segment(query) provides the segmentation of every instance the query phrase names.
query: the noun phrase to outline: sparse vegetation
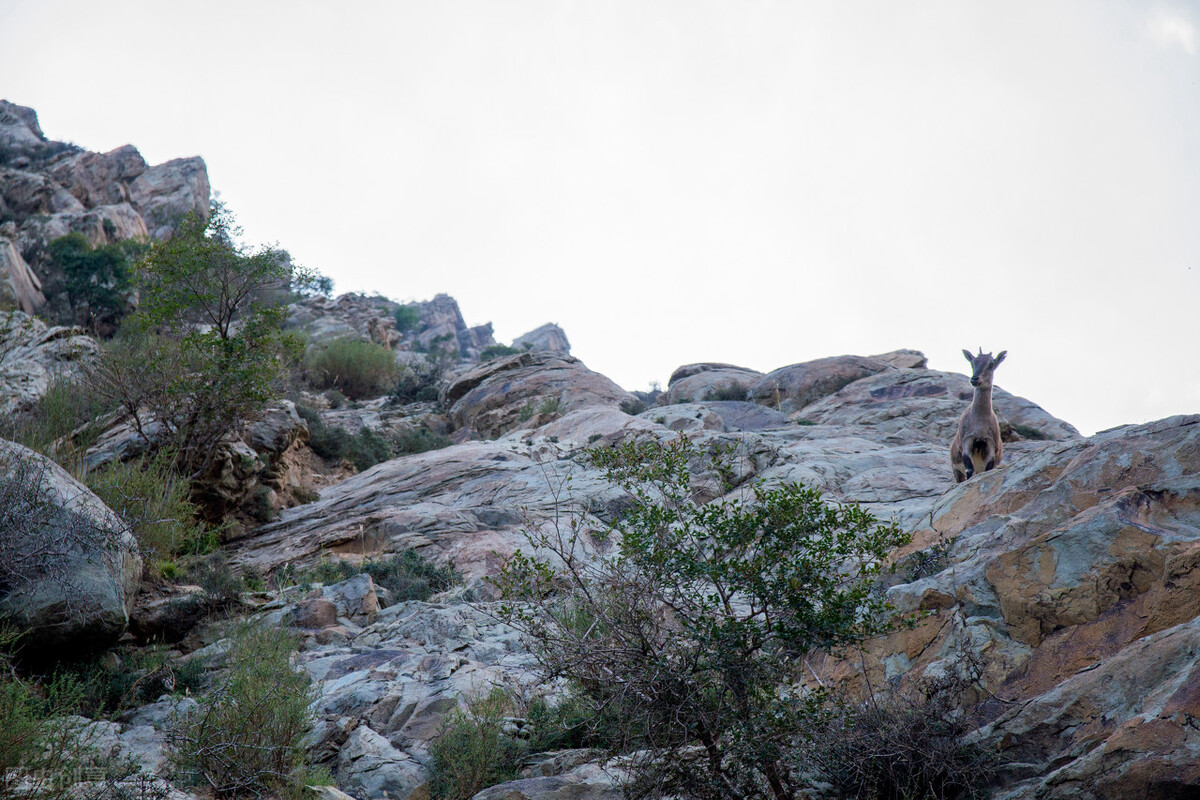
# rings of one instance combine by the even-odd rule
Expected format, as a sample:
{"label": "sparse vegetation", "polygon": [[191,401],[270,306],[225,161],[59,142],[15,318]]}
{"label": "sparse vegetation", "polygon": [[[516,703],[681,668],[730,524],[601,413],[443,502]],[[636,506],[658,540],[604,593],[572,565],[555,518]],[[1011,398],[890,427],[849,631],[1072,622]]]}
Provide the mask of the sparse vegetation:
{"label": "sparse vegetation", "polygon": [[438,734],[431,744],[431,778],[429,783],[431,800],[468,800],[484,788],[514,778],[522,748],[518,741],[504,731],[504,718],[512,713],[513,707],[509,695],[497,687],[486,695],[470,700],[465,707],[455,708],[444,720]]}
{"label": "sparse vegetation", "polygon": [[307,406],[299,405],[296,410],[308,425],[310,434],[309,445],[315,453],[323,458],[336,461],[343,459],[350,461],[358,471],[362,471],[391,458],[393,454],[392,448],[384,438],[364,426],[358,433],[351,433],[340,427],[326,425],[317,410]]}
{"label": "sparse vegetation", "polygon": [[118,462],[87,474],[86,481],[88,487],[129,525],[152,574],[159,573],[159,565],[180,555],[205,552],[215,547],[215,535],[199,520],[197,507],[190,501],[188,483],[170,469],[173,458],[170,453],[161,452],[126,462]]}
{"label": "sparse vegetation", "polygon": [[[67,464],[75,454],[91,445],[101,433],[101,426],[94,423],[112,411],[114,406],[104,398],[92,391],[86,383],[69,379],[58,379],[51,383],[47,392],[34,406],[25,412],[0,422],[0,438],[10,439]],[[69,441],[61,441],[73,433],[77,434]]]}
{"label": "sparse vegetation", "polygon": [[1024,439],[1035,441],[1041,441],[1050,439],[1045,433],[1038,429],[1033,427],[1021,424],[1011,424],[1010,426],[1013,432],[1017,434]]}
{"label": "sparse vegetation", "polygon": [[646,410],[646,404],[640,400],[636,398],[623,400],[620,404],[620,409],[625,413],[631,416],[635,416],[642,413]]}
{"label": "sparse vegetation", "polygon": [[704,399],[714,401],[746,401],[749,388],[744,384],[737,381],[733,381],[724,386],[719,386],[709,391]]}
{"label": "sparse vegetation", "polygon": [[289,565],[282,570],[278,578],[280,585],[288,585],[318,582],[326,585],[340,582],[364,573],[370,575],[375,584],[387,590],[394,602],[413,600],[427,600],[433,595],[447,590],[459,582],[460,578],[452,566],[438,566],[415,550],[407,549],[381,558],[365,560],[358,564],[344,560],[326,560],[309,569],[296,570]]}
{"label": "sparse vegetation", "polygon": [[501,344],[495,344],[484,348],[480,353],[479,357],[481,361],[486,361],[501,357],[511,356],[525,352],[525,350]]}
{"label": "sparse vegetation", "polygon": [[216,797],[259,796],[263,794],[297,792],[304,786],[306,771],[302,738],[312,725],[309,707],[314,694],[308,673],[292,667],[291,658],[296,642],[276,628],[259,628],[244,623],[234,635],[227,654],[227,672],[210,693],[199,700],[199,707],[177,719],[169,734],[170,756],[178,776],[209,789]]}
{"label": "sparse vegetation", "polygon": [[341,338],[311,349],[304,360],[304,368],[308,383],[316,389],[328,389],[335,388],[351,399],[359,400],[377,397],[393,389],[400,374],[400,369],[396,362],[394,353],[385,346],[359,339]]}

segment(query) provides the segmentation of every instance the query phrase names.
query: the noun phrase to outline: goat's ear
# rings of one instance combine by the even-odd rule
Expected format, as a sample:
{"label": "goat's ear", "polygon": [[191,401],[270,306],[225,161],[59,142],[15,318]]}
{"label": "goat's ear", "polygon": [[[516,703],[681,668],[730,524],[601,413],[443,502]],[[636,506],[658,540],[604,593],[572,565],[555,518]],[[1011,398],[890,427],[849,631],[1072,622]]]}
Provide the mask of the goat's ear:
{"label": "goat's ear", "polygon": [[1002,351],[994,358],[994,365],[998,365],[1006,358],[1007,351]]}
{"label": "goat's ear", "polygon": [[969,350],[963,348],[962,352],[966,359],[973,364],[974,358]]}

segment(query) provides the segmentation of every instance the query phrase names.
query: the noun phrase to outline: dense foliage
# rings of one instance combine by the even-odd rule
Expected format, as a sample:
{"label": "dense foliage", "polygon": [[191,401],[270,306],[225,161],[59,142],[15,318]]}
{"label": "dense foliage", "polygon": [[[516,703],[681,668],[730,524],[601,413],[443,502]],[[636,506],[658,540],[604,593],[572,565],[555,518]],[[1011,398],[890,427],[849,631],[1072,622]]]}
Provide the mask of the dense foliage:
{"label": "dense foliage", "polygon": [[110,333],[130,309],[133,286],[134,264],[147,251],[148,245],[138,240],[128,240],[93,248],[81,233],[72,233],[51,241],[47,246],[47,254],[51,263],[61,274],[61,288],[66,294],[70,305],[69,322],[85,326],[94,333]]}
{"label": "dense foliage", "polygon": [[682,436],[672,443],[642,442],[589,451],[593,461],[627,492],[628,510],[606,535],[586,531],[580,519],[529,534],[534,545],[557,556],[554,562],[518,554],[508,562],[498,582],[507,600],[504,617],[523,631],[548,678],[565,677],[599,709],[619,708],[624,748],[640,750],[632,795],[717,799],[796,798],[801,792],[797,759],[806,730],[810,730],[822,697],[799,689],[806,654],[857,643],[889,626],[888,606],[873,586],[891,551],[908,539],[895,525],[882,524],[859,506],[826,504],[816,490],[795,484],[746,486],[734,493],[734,451],[704,452]]}

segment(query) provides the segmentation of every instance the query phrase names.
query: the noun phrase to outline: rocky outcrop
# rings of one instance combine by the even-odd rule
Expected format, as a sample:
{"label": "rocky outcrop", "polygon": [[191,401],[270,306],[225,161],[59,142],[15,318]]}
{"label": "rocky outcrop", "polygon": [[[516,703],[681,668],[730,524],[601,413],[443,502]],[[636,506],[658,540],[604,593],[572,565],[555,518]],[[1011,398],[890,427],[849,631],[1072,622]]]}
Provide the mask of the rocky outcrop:
{"label": "rocky outcrop", "polygon": [[[34,291],[41,281],[54,286],[45,255],[47,243],[69,233],[82,233],[94,247],[133,238],[166,237],[185,214],[207,215],[210,202],[210,186],[204,161],[197,157],[174,160],[149,167],[135,148],[127,145],[106,153],[87,152],[73,145],[46,140],[33,110],[0,100],[0,288],[7,279],[16,305],[29,313],[46,300]],[[4,251],[13,246],[30,274],[22,278],[20,263]]]}
{"label": "rocky outcrop", "polygon": [[484,438],[494,438],[520,425],[533,427],[549,421],[551,417],[590,406],[607,405],[618,407],[623,403],[633,403],[634,398],[606,377],[587,369],[577,358],[548,351],[515,355],[487,362],[454,379],[443,392],[443,401],[449,405],[448,416],[457,428],[467,429]]}
{"label": "rocky outcrop", "polygon": [[461,359],[471,361],[478,359],[480,351],[495,343],[491,323],[473,327],[467,327],[456,301],[447,294],[438,294],[432,300],[415,303],[421,321],[412,334],[416,349],[427,350],[436,347],[448,347],[456,352]]}
{"label": "rocky outcrop", "polygon": [[746,400],[748,391],[763,375],[757,371],[724,363],[699,363],[681,366],[673,372],[668,382],[668,391],[660,401],[669,404],[708,400]]}
{"label": "rocky outcrop", "polygon": [[136,543],[123,522],[92,493],[51,460],[20,445],[0,439],[0,494],[4,495],[0,535],[5,574],[0,602],[0,619],[28,634],[21,640],[30,655],[46,656],[68,646],[74,648],[111,644],[125,631],[141,577],[142,564]]}
{"label": "rocky outcrop", "polygon": [[[875,431],[913,440],[945,441],[948,447],[956,429],[959,418],[974,396],[967,376],[924,369],[896,369],[891,366],[847,384],[817,401],[801,407],[791,415],[796,419],[831,425],[869,426]],[[1062,440],[1076,438],[1080,435],[1073,426],[1052,416],[1032,402],[996,387],[993,392],[993,405],[1003,429],[1019,425],[1034,439]]]}
{"label": "rocky outcrop", "polygon": [[793,365],[777,369],[764,376],[750,387],[749,398],[755,402],[789,413],[805,407],[827,396],[860,379],[894,368],[890,362],[881,358],[854,356],[837,356]]}
{"label": "rocky outcrop", "polygon": [[84,368],[99,355],[99,345],[77,328],[48,326],[40,320],[19,311],[0,312],[0,414],[10,415],[29,408],[45,395],[52,381],[79,375]]}
{"label": "rocky outcrop", "polygon": [[512,346],[517,349],[522,349],[530,351],[548,351],[565,354],[570,354],[570,344],[563,329],[554,323],[548,323],[514,339]]}

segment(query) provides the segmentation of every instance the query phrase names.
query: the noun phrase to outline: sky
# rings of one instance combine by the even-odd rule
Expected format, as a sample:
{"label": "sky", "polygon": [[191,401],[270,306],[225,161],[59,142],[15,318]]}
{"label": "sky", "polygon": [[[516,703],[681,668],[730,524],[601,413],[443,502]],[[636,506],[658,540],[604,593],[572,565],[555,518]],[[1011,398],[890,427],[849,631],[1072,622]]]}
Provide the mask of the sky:
{"label": "sky", "polygon": [[694,0],[334,2],[84,2],[0,0],[0,97],[37,109],[46,135],[102,152],[132,142],[151,163],[199,154],[250,243],[275,243],[335,280],[336,291],[374,291],[402,301],[452,294],[470,325],[491,321],[502,343],[549,321],[565,328],[575,356],[628,389],[644,389],[687,362],[729,362],[763,371],[824,356],[919,349],[935,369],[966,371],[962,348],[1009,352],[996,382],[1088,432],[1200,409],[1200,2],[1023,2]]}

